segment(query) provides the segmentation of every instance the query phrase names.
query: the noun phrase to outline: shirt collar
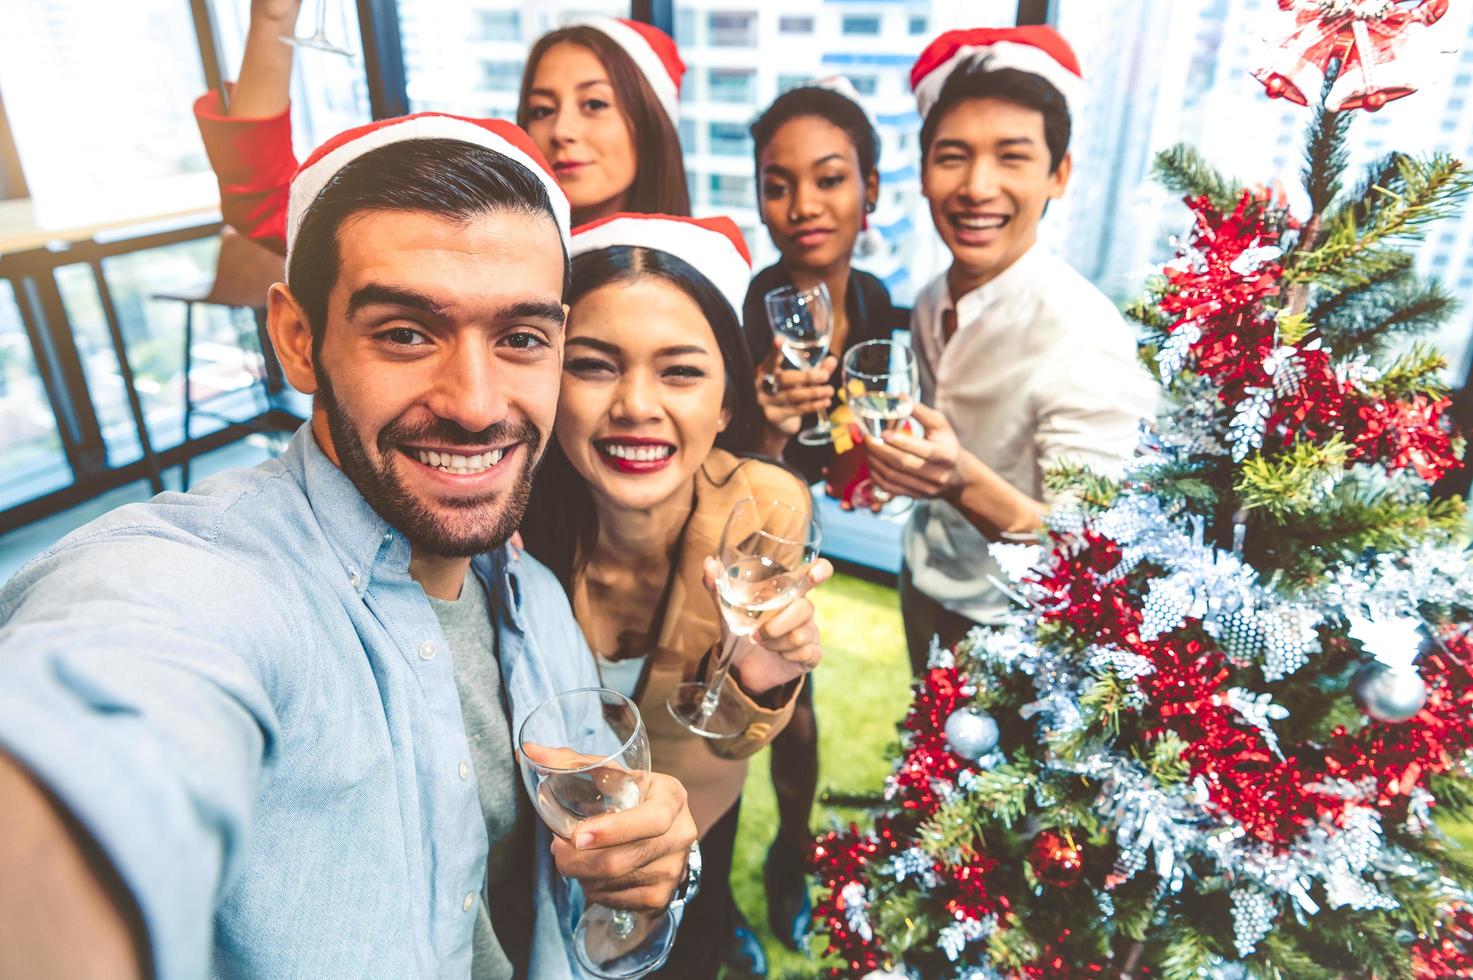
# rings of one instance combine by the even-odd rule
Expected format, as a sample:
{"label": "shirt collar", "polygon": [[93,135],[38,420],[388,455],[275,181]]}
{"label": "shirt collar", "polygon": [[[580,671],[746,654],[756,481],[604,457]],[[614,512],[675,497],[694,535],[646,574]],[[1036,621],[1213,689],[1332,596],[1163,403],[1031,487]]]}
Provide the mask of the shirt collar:
{"label": "shirt collar", "polygon": [[[1007,268],[993,278],[962,295],[955,303],[958,327],[974,322],[984,314],[988,309],[1024,288],[1033,278],[1033,267],[1047,251],[1040,242],[1036,241]],[[943,309],[951,307],[949,288],[944,292]]]}
{"label": "shirt collar", "polygon": [[[338,557],[350,584],[361,595],[376,577],[407,577],[411,550],[408,540],[370,505],[350,479],[320,448],[308,422],[299,428],[282,460],[299,478],[312,511]],[[474,558],[473,569],[487,586],[492,603],[509,612],[514,625],[522,627],[521,605],[522,593],[514,562],[508,561],[506,546]]]}

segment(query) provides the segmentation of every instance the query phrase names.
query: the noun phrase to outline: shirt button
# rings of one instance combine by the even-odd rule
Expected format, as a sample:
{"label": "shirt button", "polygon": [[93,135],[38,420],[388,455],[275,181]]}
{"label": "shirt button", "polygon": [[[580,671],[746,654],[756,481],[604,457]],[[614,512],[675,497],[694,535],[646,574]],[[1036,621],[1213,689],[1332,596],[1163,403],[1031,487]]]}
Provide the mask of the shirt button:
{"label": "shirt button", "polygon": [[418,653],[421,658],[427,661],[433,659],[437,651],[434,642],[430,641],[425,641],[419,646]]}
{"label": "shirt button", "polygon": [[469,892],[465,897],[463,903],[463,910],[466,912],[470,912],[474,906],[475,902],[475,892]]}
{"label": "shirt button", "polygon": [[350,572],[349,579],[350,586],[355,589],[359,588],[360,580],[359,575],[355,572]]}
{"label": "shirt button", "polygon": [[463,761],[459,765],[459,775],[462,780],[468,780],[470,771],[470,768],[467,762]]}

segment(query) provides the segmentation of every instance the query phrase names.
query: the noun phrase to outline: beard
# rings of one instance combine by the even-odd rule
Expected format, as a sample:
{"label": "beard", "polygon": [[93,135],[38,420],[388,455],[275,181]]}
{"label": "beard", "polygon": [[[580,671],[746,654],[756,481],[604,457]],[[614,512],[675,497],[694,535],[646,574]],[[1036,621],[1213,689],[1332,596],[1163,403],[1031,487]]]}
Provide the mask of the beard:
{"label": "beard", "polygon": [[[370,454],[364,439],[336,398],[326,373],[318,369],[319,392],[340,466],[370,506],[416,548],[443,557],[469,557],[501,547],[517,529],[528,504],[542,433],[528,420],[500,422],[476,433],[447,420],[438,418],[426,425],[410,425],[398,419],[381,429],[375,440],[378,462]],[[398,446],[424,441],[446,446],[482,447],[488,444],[523,444],[521,469],[509,490],[445,502],[434,507],[414,495],[398,477],[392,461]]]}

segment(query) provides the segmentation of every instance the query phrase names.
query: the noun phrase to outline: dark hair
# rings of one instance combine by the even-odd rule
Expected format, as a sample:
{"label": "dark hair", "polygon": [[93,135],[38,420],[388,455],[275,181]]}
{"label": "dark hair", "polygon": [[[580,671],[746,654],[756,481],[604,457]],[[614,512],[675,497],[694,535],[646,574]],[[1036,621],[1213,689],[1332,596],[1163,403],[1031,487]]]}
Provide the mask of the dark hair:
{"label": "dark hair", "polygon": [[977,59],[952,73],[923,123],[921,134],[922,162],[926,159],[940,121],[958,102],[975,98],[999,98],[1039,112],[1043,117],[1045,139],[1050,155],[1050,172],[1055,171],[1068,149],[1071,132],[1071,120],[1066,101],[1058,89],[1038,75],[1013,69],[990,70],[988,66],[990,59]]}
{"label": "dark hair", "polygon": [[587,26],[573,26],[552,31],[539,38],[527,56],[520,89],[516,121],[526,131],[530,121],[530,91],[536,67],[547,50],[559,43],[573,43],[590,50],[599,60],[607,72],[635,147],[637,171],[621,210],[638,213],[660,213],[689,217],[691,212],[682,149],[673,123],[642,73],[625,50],[600,30]]}
{"label": "dark hair", "polygon": [[[664,251],[632,246],[617,246],[582,254],[573,261],[570,305],[601,286],[658,276],[676,286],[697,304],[709,323],[717,343],[726,376],[723,406],[729,413],[728,425],[716,437],[715,446],[739,456],[750,455],[757,449],[762,419],[751,379],[755,374],[737,313],[711,281],[684,260]],[[566,588],[595,545],[598,533],[596,510],[587,483],[569,461],[555,439],[546,448],[521,529],[528,551],[550,568]]]}
{"label": "dark hair", "polygon": [[875,169],[878,152],[878,136],[862,108],[851,99],[837,92],[817,86],[802,86],[780,94],[752,124],[750,130],[754,147],[754,161],[759,168],[762,152],[783,125],[796,118],[813,117],[822,119],[844,131],[855,148],[862,178],[867,179]]}
{"label": "dark hair", "polygon": [[[557,227],[554,209],[544,183],[521,164],[493,150],[458,140],[438,138],[402,140],[367,152],[336,172],[304,213],[295,239],[287,272],[287,284],[306,315],[313,334],[314,350],[319,350],[327,322],[328,297],[340,271],[341,256],[338,230],[353,215],[371,211],[424,212],[451,219],[466,220],[486,213],[505,211],[547,216]],[[570,278],[565,266],[564,294]]]}

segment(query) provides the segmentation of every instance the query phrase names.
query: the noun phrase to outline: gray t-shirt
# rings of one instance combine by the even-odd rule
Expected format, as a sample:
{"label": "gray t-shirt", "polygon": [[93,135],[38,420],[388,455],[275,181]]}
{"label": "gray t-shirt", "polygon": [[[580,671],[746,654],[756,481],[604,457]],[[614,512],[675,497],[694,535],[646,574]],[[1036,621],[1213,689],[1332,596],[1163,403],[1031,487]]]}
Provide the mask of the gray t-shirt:
{"label": "gray t-shirt", "polygon": [[534,838],[531,805],[522,791],[503,694],[490,612],[484,588],[474,574],[468,574],[460,598],[454,602],[428,597],[450,649],[470,755],[490,845],[487,874],[487,894],[478,906],[473,941],[473,980],[506,980],[525,972],[531,932],[530,856]]}

